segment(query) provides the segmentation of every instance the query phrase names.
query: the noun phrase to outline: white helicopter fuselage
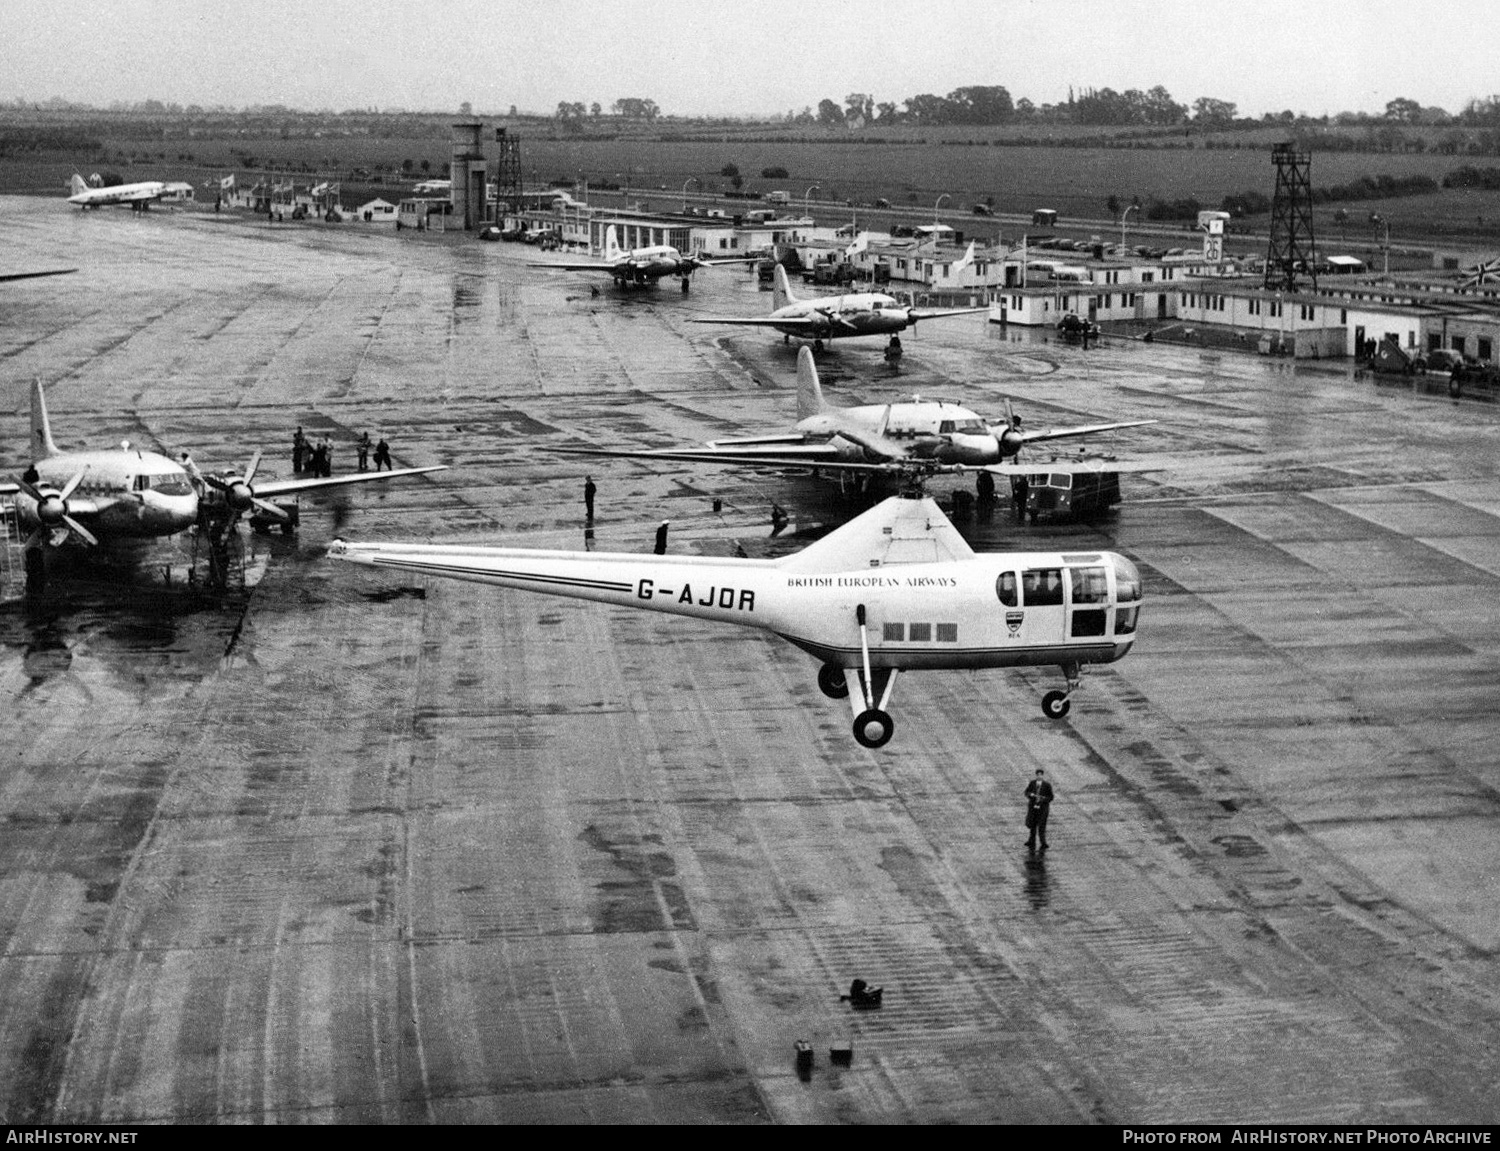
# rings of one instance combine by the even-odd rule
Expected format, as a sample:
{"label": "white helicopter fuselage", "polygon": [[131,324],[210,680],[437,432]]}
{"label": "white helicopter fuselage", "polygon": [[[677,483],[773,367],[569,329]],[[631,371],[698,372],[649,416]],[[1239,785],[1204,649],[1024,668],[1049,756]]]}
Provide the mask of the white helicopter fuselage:
{"label": "white helicopter fuselage", "polygon": [[631,607],[766,630],[779,635],[828,665],[859,668],[863,655],[857,609],[863,605],[871,669],[963,669],[1113,662],[1125,656],[1134,640],[1140,581],[1133,564],[1114,553],[994,553],[961,562],[905,563],[833,573],[788,572],[773,561],[723,561],[702,557],[502,549],[462,546],[335,543],[332,556],[373,566]]}
{"label": "white helicopter fuselage", "polygon": [[[35,461],[39,485],[59,489],[80,473],[84,477],[68,498],[72,506],[89,508],[89,526],[103,542],[111,538],[142,539],[174,535],[196,523],[199,497],[186,471],[178,463],[158,453],[130,448],[60,453]],[[30,530],[40,525],[36,501],[22,491],[14,495],[17,514],[23,528]]]}

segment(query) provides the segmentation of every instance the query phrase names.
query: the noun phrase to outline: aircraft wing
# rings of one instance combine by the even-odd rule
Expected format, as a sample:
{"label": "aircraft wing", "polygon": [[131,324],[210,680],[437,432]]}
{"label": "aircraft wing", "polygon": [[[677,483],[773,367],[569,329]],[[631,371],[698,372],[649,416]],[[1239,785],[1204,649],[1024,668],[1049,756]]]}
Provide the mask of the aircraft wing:
{"label": "aircraft wing", "polygon": [[1138,474],[1170,470],[1168,465],[1146,461],[1127,461],[1104,459],[1096,456],[1070,459],[1040,460],[1027,463],[1011,463],[988,465],[977,467],[961,467],[957,470],[987,471],[996,475],[1084,474]]}
{"label": "aircraft wing", "polygon": [[1058,439],[1098,434],[1104,432],[1153,424],[1159,422],[1155,420],[1139,420],[1055,429],[1043,431],[1022,431],[1020,435],[1024,445]]}
{"label": "aircraft wing", "polygon": [[623,449],[569,447],[553,447],[545,450],[565,454],[617,457],[650,460],[732,464],[746,466],[822,467],[837,465],[840,453],[833,443],[796,444],[758,446],[752,444],[702,448],[633,450]]}
{"label": "aircraft wing", "polygon": [[908,313],[908,319],[912,322],[989,311],[989,307],[970,307],[968,308],[940,309],[911,309]]}
{"label": "aircraft wing", "polygon": [[612,273],[616,270],[617,265],[601,262],[577,263],[529,262],[526,267],[552,270],[575,271],[598,271]]}
{"label": "aircraft wing", "polygon": [[759,262],[761,256],[743,256],[741,257],[694,257],[695,262],[703,266],[721,266]]}
{"label": "aircraft wing", "polygon": [[826,316],[790,316],[781,318],[773,317],[711,317],[695,318],[689,322],[732,325],[773,327],[782,329],[791,328],[822,329],[828,326],[829,322]]}
{"label": "aircraft wing", "polygon": [[427,473],[447,469],[448,465],[434,465],[422,467],[397,469],[384,471],[343,474],[339,476],[267,482],[259,482],[254,485],[255,498],[264,499],[280,495],[306,492],[333,487]]}

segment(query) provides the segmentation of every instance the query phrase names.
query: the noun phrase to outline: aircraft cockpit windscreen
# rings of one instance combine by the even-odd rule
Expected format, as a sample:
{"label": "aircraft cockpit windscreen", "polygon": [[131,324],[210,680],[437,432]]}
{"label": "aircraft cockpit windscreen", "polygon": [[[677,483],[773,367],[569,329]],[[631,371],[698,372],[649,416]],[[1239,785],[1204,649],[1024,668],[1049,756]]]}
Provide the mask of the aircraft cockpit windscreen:
{"label": "aircraft cockpit windscreen", "polygon": [[133,490],[140,491],[151,490],[167,496],[184,496],[192,494],[193,489],[186,475],[181,473],[140,474],[133,478]]}

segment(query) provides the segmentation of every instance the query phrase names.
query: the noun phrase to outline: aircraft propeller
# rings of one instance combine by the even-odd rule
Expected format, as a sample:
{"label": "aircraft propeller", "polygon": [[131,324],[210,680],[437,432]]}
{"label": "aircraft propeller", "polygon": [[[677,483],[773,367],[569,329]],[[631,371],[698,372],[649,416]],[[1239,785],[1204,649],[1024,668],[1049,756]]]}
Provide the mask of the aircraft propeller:
{"label": "aircraft propeller", "polygon": [[262,451],[256,450],[242,475],[230,472],[223,477],[207,474],[201,476],[204,482],[224,493],[227,504],[236,517],[253,508],[277,520],[285,522],[290,518],[283,509],[274,504],[256,497],[253,486],[253,479],[262,457]]}
{"label": "aircraft propeller", "polygon": [[69,511],[68,498],[84,479],[86,470],[73,475],[60,490],[49,484],[34,485],[23,479],[17,482],[20,489],[36,502],[36,514],[39,524],[24,543],[28,547],[36,547],[50,535],[53,546],[61,545],[70,533],[92,547],[98,544],[97,538],[72,517]]}
{"label": "aircraft propeller", "polygon": [[1020,422],[1014,411],[1008,397],[1005,402],[1005,422],[1003,428],[994,434],[999,446],[1002,460],[1017,456],[1025,442],[1019,426]]}

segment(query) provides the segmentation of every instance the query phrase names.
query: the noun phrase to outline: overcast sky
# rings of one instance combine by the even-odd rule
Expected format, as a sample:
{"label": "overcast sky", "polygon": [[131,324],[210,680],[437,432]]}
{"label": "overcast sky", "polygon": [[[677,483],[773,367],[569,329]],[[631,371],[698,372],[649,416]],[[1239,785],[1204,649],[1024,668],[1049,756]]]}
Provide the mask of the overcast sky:
{"label": "overcast sky", "polygon": [[452,112],[469,100],[477,113],[554,110],[559,101],[609,104],[623,95],[651,98],[669,115],[782,113],[858,91],[895,103],[922,92],[944,95],[960,86],[998,84],[1038,105],[1066,100],[1069,86],[1147,90],[1160,83],[1183,105],[1205,96],[1234,102],[1240,113],[1382,111],[1389,100],[1402,96],[1452,112],[1500,87],[1500,7],[1491,0],[916,0],[530,0],[259,0],[221,5],[173,0],[0,0],[0,99],[44,100],[56,96],[102,106],[151,98],[183,104],[284,104],[305,109],[396,108]]}

